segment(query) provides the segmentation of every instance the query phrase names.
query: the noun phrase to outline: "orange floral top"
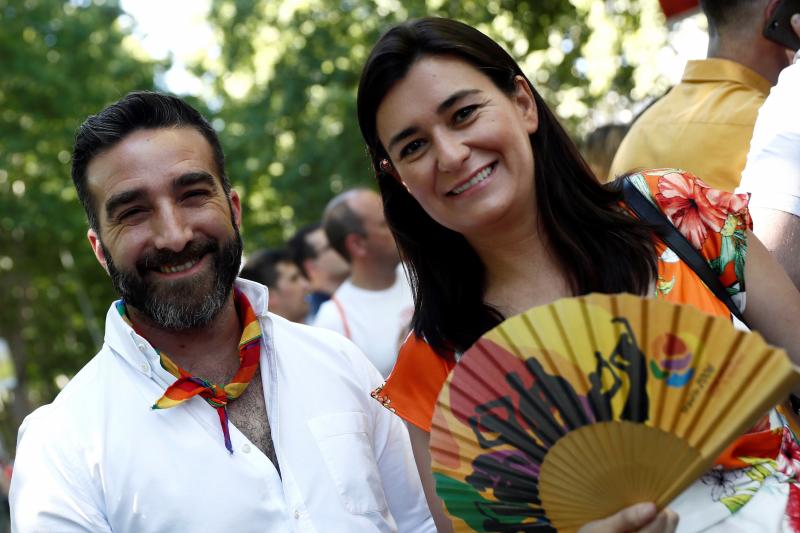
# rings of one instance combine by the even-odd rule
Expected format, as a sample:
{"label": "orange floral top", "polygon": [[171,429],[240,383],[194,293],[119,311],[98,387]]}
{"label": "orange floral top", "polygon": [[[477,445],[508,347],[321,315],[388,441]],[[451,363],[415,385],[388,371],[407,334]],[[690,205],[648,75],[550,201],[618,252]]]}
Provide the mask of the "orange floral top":
{"label": "orange floral top", "polygon": [[[708,262],[741,310],[744,306],[744,268],[747,246],[745,230],[752,229],[752,222],[747,208],[748,198],[747,194],[735,194],[711,189],[691,173],[673,169],[645,170],[629,178],[645,196],[651,200],[695,247]],[[374,398],[398,415],[426,432],[430,432],[432,418],[438,394],[448,375],[456,363],[456,357],[442,358],[423,340],[412,333],[403,344],[392,372],[384,384],[371,393]],[[730,316],[729,310],[705,285],[694,271],[660,240],[656,238],[655,251],[658,256],[658,275],[654,288],[654,296],[671,302],[692,304],[703,311],[716,316]]]}

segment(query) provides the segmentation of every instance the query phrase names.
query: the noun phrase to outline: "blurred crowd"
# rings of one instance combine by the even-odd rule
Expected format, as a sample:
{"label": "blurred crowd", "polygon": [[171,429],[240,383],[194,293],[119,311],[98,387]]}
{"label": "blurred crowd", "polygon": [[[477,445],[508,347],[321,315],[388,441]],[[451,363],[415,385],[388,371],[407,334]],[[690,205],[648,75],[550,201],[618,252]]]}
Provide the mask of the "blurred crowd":
{"label": "blurred crowd", "polygon": [[302,227],[281,247],[258,250],[246,258],[240,277],[261,283],[269,288],[269,310],[292,321],[333,330],[351,340],[363,351],[385,378],[394,364],[399,347],[409,331],[413,309],[413,299],[407,276],[402,268],[398,251],[385,219],[379,194],[369,189],[352,189],[344,192],[331,199],[318,222]]}

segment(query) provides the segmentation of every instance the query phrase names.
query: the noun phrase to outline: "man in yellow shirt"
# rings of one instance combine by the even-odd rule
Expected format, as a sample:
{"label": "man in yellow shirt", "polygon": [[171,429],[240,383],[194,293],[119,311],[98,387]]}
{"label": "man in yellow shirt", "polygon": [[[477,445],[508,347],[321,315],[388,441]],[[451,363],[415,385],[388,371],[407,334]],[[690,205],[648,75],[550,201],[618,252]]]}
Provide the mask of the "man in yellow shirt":
{"label": "man in yellow shirt", "polygon": [[681,81],[636,120],[620,146],[611,167],[609,179],[638,168],[678,167],[694,173],[712,187],[732,192],[740,182],[757,113],[782,69],[790,63],[790,55],[784,47],[763,37],[762,30],[777,3],[773,0],[701,0],[700,4],[708,20],[709,40],[707,59],[688,62]]}

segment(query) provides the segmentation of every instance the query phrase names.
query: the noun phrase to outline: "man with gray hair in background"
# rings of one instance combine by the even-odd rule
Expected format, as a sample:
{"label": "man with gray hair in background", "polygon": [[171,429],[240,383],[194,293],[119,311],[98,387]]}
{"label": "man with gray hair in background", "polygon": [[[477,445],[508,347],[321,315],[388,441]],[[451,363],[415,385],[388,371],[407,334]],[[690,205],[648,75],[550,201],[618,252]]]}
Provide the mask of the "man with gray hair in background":
{"label": "man with gray hair in background", "polygon": [[400,343],[408,332],[413,309],[413,298],[404,273],[400,267],[400,260],[396,244],[386,222],[380,197],[376,192],[366,189],[353,189],[340,194],[330,201],[323,214],[323,226],[331,246],[349,262],[352,274],[337,290],[329,301],[321,306],[313,325],[339,332],[352,340],[369,358],[384,377],[388,376],[396,359]]}

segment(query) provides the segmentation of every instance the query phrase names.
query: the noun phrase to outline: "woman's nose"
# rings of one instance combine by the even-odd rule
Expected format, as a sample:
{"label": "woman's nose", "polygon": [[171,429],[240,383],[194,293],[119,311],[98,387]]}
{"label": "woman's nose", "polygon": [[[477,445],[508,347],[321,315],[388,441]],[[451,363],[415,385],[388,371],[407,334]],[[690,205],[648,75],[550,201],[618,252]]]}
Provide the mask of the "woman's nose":
{"label": "woman's nose", "polygon": [[453,172],[459,169],[465,160],[469,157],[470,149],[459,136],[453,133],[441,133],[436,140],[437,156],[437,166],[440,171],[445,172]]}

